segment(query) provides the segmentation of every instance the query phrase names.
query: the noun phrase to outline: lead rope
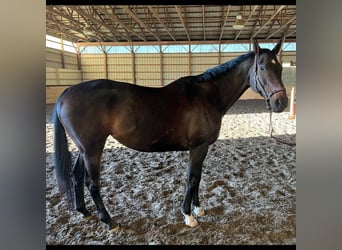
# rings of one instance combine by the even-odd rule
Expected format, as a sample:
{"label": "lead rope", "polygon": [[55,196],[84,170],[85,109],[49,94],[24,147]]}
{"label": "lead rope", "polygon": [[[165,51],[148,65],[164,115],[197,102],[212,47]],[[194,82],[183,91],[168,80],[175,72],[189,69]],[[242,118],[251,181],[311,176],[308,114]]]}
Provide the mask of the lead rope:
{"label": "lead rope", "polygon": [[274,128],[273,130],[272,119],[272,110],[270,110],[270,116],[269,125],[270,137],[281,143],[286,144],[292,146],[296,146],[296,143],[282,140],[283,139],[278,138],[274,136],[273,137]]}

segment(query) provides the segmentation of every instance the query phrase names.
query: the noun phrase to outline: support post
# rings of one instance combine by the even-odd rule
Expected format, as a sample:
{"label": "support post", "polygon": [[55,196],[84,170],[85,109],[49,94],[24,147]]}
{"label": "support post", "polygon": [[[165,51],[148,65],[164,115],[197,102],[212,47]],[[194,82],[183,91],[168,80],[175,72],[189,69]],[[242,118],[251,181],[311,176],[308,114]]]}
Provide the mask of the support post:
{"label": "support post", "polygon": [[294,100],[294,88],[293,86],[291,90],[290,105],[290,114],[288,118],[289,119],[291,120],[295,118],[296,114],[296,104]]}
{"label": "support post", "polygon": [[222,57],[221,59],[222,55],[221,46],[221,40],[219,43],[219,50],[218,54],[219,52],[218,59],[218,64],[221,64],[222,62]]}
{"label": "support post", "polygon": [[160,54],[160,72],[161,86],[164,86],[163,71],[163,67],[164,69],[163,64],[163,59],[162,46],[163,45],[159,44]]}
{"label": "support post", "polygon": [[81,82],[83,82],[83,75],[81,65],[81,55],[79,47],[76,46],[75,48],[77,53],[76,56],[77,54],[77,67],[79,71],[80,69],[81,73]]}
{"label": "support post", "polygon": [[135,61],[135,57],[134,48],[132,44],[131,49],[131,58],[132,64],[131,62],[132,66],[132,80],[133,84],[137,84],[136,81],[136,72]]}
{"label": "support post", "polygon": [[60,38],[61,50],[61,57],[62,67],[64,70],[65,66],[64,53],[64,47],[62,34]]}
{"label": "support post", "polygon": [[188,47],[189,45],[189,52],[188,57],[189,55],[188,62],[188,75],[190,76],[192,73],[192,67],[191,62],[192,64],[191,55],[191,46],[189,43]]}
{"label": "support post", "polygon": [[104,67],[105,79],[108,79],[108,67],[107,58],[107,54],[104,50]]}

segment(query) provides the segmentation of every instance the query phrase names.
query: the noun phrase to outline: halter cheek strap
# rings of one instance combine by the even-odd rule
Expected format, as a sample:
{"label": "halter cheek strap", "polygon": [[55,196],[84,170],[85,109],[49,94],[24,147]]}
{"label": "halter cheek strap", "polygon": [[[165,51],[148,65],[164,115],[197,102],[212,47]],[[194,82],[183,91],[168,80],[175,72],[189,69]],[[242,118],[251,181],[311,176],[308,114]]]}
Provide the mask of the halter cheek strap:
{"label": "halter cheek strap", "polygon": [[270,97],[263,86],[263,84],[261,84],[259,77],[256,71],[255,73],[254,81],[255,83],[255,87],[257,91],[258,91],[261,96],[263,96],[266,104],[267,109],[269,110],[271,109],[270,102]]}
{"label": "halter cheek strap", "polygon": [[264,85],[261,81],[259,75],[258,76],[257,59],[257,55],[255,55],[255,60],[254,65],[255,63],[254,76],[254,80],[252,85],[250,86],[261,95],[264,97],[266,103],[267,109],[271,110],[270,103],[270,98],[275,94],[279,92],[285,91],[285,89],[283,88],[271,91],[271,93],[269,93],[265,90]]}

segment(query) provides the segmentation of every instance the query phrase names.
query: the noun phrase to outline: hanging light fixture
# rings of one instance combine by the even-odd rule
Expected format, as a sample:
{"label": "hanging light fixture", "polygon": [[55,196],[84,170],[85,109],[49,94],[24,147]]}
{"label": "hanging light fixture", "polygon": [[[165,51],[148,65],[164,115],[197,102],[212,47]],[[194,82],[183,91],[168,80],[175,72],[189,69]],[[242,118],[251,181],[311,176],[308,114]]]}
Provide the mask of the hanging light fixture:
{"label": "hanging light fixture", "polygon": [[240,30],[244,28],[244,21],[241,15],[242,14],[238,14],[236,17],[236,20],[233,26],[234,29],[240,29]]}
{"label": "hanging light fixture", "polygon": [[95,35],[95,33],[90,27],[88,24],[86,24],[83,29],[83,33],[87,36],[91,36]]}

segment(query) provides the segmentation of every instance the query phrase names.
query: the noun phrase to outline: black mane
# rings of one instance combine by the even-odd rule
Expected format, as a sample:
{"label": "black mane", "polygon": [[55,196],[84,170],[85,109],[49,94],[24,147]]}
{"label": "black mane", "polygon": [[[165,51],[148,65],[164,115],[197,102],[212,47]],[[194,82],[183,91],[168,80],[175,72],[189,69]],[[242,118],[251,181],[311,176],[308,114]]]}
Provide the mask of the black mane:
{"label": "black mane", "polygon": [[201,82],[204,81],[208,81],[214,79],[218,77],[224,73],[233,69],[240,63],[246,60],[251,57],[254,57],[255,53],[253,52],[249,52],[249,53],[241,55],[240,56],[236,58],[219,65],[207,70],[201,74],[197,76],[196,75],[197,80]]}

